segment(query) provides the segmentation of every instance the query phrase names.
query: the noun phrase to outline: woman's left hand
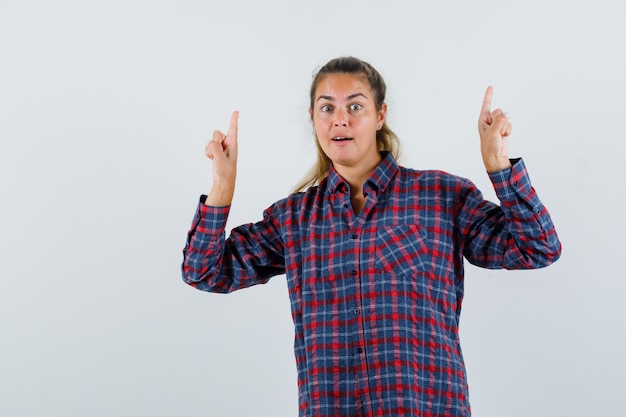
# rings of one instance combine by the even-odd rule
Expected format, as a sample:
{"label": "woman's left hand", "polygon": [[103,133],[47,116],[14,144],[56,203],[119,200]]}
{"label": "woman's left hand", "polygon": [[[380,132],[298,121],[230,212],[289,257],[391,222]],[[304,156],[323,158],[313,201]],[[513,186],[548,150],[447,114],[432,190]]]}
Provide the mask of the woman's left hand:
{"label": "woman's left hand", "polygon": [[508,138],[512,131],[512,127],[508,115],[498,108],[498,109],[491,111],[491,102],[493,94],[493,87],[489,86],[486,90],[478,123],[478,127],[481,143],[481,153],[487,172],[494,172],[509,168],[511,165],[508,154]]}

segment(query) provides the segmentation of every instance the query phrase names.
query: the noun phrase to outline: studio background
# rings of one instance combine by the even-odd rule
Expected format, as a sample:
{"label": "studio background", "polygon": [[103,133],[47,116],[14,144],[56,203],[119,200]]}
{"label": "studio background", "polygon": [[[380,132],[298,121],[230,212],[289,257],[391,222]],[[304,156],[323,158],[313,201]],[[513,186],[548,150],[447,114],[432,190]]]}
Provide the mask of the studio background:
{"label": "studio background", "polygon": [[626,87],[626,31],[616,2],[525,1],[512,3],[484,0],[463,2],[297,1],[28,1],[0,0],[0,415],[9,417],[72,416],[260,416],[289,417],[297,415],[297,392],[291,316],[284,277],[226,296],[200,292],[181,282],[182,249],[199,196],[211,188],[211,165],[202,152],[214,129],[227,129],[231,111],[240,110],[238,183],[228,228],[260,219],[263,209],[287,194],[313,163],[315,152],[308,112],[308,91],[314,71],[333,57],[352,54],[373,64],[387,80],[390,124],[404,143],[401,164],[419,169],[438,168],[472,179],[489,199],[496,199],[481,161],[476,123],[486,86],[495,86],[494,105],[512,114],[511,155],[524,157],[534,185],[553,218],[564,247],[562,258],[549,268],[533,271],[487,271],[468,266],[461,335],[475,417],[520,416],[619,417],[626,407],[626,360],[624,244],[624,173],[622,168]]}

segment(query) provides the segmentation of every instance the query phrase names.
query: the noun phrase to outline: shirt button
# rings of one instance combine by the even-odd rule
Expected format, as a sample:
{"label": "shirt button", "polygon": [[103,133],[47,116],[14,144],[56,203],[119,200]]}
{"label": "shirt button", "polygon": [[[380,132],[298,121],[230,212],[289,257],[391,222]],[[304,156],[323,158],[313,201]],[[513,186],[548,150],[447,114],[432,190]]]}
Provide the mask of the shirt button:
{"label": "shirt button", "polygon": [[356,276],[358,272],[356,270],[352,270],[351,273],[354,277],[355,274]]}
{"label": "shirt button", "polygon": [[359,308],[355,308],[353,311],[355,315],[359,315],[360,314],[360,310]]}
{"label": "shirt button", "polygon": [[357,347],[357,353],[361,354],[362,352],[363,354],[363,348],[359,347],[358,349]]}
{"label": "shirt button", "polygon": [[351,235],[352,239],[357,239],[358,235],[355,233]]}
{"label": "shirt button", "polygon": [[342,206],[347,209],[349,207],[347,203],[346,203]]}

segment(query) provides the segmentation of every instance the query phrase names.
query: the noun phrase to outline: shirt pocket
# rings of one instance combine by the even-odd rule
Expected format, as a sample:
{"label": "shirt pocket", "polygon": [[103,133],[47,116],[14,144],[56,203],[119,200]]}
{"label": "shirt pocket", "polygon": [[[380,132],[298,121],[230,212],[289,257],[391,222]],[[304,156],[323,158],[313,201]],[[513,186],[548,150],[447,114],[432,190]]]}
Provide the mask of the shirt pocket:
{"label": "shirt pocket", "polygon": [[425,270],[425,265],[429,255],[428,232],[423,228],[416,225],[398,225],[394,226],[385,226],[378,229],[376,233],[376,246],[375,269],[380,272],[391,273],[397,275],[401,275],[407,273],[413,273]]}

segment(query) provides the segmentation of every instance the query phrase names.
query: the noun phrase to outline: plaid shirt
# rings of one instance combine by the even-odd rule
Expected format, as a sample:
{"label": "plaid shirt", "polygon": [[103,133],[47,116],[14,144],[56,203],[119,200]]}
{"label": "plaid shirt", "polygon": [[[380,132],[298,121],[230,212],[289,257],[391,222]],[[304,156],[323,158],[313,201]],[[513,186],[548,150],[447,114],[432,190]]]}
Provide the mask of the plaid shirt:
{"label": "plaid shirt", "polygon": [[225,227],[230,207],[210,207],[199,204],[184,250],[183,279],[200,290],[224,293],[267,282],[273,275],[286,274],[295,331],[295,353],[298,375],[300,417],[361,416],[470,416],[468,389],[458,333],[463,291],[463,258],[480,267],[516,269],[545,267],[560,257],[561,246],[548,213],[531,186],[523,161],[515,160],[511,169],[489,174],[502,205],[487,202],[470,181],[439,171],[418,171],[400,167],[388,154],[363,186],[367,201],[359,215],[353,214],[349,186],[332,167],[328,176],[320,185],[285,198],[265,210],[263,221],[236,227],[225,240]]}

